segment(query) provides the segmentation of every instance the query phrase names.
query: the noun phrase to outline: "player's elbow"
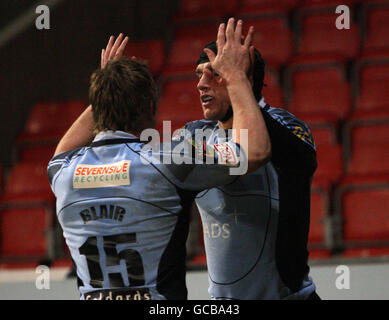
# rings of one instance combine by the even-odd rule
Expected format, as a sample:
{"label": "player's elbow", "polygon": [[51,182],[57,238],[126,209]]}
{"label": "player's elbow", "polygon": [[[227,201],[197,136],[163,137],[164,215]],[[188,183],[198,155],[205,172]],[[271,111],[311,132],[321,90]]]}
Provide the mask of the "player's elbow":
{"label": "player's elbow", "polygon": [[253,151],[248,158],[248,168],[247,173],[254,171],[263,166],[269,162],[271,158],[271,145],[269,142],[265,147],[260,149],[254,150]]}

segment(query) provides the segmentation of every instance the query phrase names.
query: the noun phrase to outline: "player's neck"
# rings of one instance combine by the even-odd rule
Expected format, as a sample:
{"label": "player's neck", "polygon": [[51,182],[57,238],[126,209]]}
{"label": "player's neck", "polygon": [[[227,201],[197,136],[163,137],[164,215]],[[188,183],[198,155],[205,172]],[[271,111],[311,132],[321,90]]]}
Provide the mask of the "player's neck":
{"label": "player's neck", "polygon": [[233,117],[229,118],[227,121],[223,122],[219,121],[218,122],[219,129],[220,128],[225,130],[233,128],[232,127],[233,121]]}
{"label": "player's neck", "polygon": [[138,139],[140,137],[140,133],[132,131],[126,131],[126,133],[130,134],[137,137]]}

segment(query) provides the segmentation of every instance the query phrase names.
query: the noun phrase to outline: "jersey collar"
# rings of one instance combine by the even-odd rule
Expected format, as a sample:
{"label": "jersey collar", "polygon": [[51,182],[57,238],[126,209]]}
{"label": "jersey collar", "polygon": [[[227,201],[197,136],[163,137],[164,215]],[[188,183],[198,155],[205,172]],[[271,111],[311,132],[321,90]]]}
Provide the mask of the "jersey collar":
{"label": "jersey collar", "polygon": [[140,142],[139,138],[132,134],[121,131],[116,131],[108,130],[106,131],[102,131],[97,134],[91,145],[91,147],[96,147],[104,145],[114,144],[127,143],[136,142]]}

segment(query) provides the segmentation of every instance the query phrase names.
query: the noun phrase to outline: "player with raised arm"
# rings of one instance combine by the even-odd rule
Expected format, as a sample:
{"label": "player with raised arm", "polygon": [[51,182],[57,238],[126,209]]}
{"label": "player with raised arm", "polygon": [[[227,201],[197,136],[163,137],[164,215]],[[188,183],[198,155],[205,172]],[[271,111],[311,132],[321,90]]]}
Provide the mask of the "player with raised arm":
{"label": "player with raised arm", "polygon": [[[81,299],[126,300],[173,299],[187,299],[185,279],[185,243],[187,238],[190,207],[198,191],[233,182],[237,177],[230,174],[229,169],[246,161],[250,173],[268,160],[270,149],[270,144],[265,126],[250,125],[261,120],[261,114],[254,104],[248,105],[238,104],[233,107],[237,115],[233,128],[237,132],[231,141],[219,141],[217,146],[235,152],[237,162],[219,161],[224,155],[216,151],[212,153],[213,163],[187,163],[179,165],[172,162],[166,164],[157,160],[169,153],[161,146],[161,153],[143,151],[146,144],[139,139],[144,129],[153,125],[156,111],[156,88],[147,66],[137,60],[120,57],[128,40],[120,35],[115,42],[113,36],[101,55],[101,68],[92,74],[89,92],[90,105],[76,120],[58,144],[54,156],[48,164],[48,176],[53,191],[57,199],[57,215],[68,247],[76,268]],[[228,90],[233,95],[247,91],[247,85],[239,75],[249,67],[249,52],[253,30],[248,33],[242,46],[233,40],[241,36],[241,26],[230,22],[226,28],[221,24],[217,38],[224,42],[224,56],[215,60],[225,64],[223,74],[234,75],[228,83]],[[249,140],[241,149],[239,145],[242,138],[239,134],[241,129],[248,129]],[[193,152],[188,152],[185,157],[194,159]],[[217,143],[210,143],[204,149],[213,148]]]}
{"label": "player with raised arm", "polygon": [[221,129],[228,130],[237,122],[235,108],[238,104],[250,105],[254,104],[261,113],[260,121],[250,123],[262,128],[265,124],[271,143],[271,154],[270,161],[253,172],[239,178],[230,184],[203,191],[195,199],[201,215],[209,278],[209,293],[213,299],[320,299],[315,291],[315,286],[309,273],[307,244],[310,218],[310,187],[313,174],[316,168],[316,153],[313,138],[306,124],[285,110],[272,107],[265,102],[262,93],[264,74],[264,62],[258,50],[251,49],[253,65],[249,70],[245,84],[251,90],[232,92],[228,89],[229,76],[224,73],[224,64],[227,59],[222,59],[225,47],[220,46],[221,42],[217,39],[206,46],[197,61],[196,74],[199,78],[197,86],[205,119],[189,123],[184,127],[193,134],[197,130],[210,130],[214,133],[207,139],[212,142]]}

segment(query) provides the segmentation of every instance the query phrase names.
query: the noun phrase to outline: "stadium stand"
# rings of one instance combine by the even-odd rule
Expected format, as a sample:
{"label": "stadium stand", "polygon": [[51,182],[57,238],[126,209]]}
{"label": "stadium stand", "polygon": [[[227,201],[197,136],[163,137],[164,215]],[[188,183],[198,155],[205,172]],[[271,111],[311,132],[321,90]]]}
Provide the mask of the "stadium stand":
{"label": "stadium stand", "polygon": [[389,27],[388,23],[389,19],[389,3],[386,1],[367,1],[362,4],[363,8],[362,13],[362,21],[364,29],[363,50],[368,51],[374,49],[389,49],[389,41],[387,35],[389,31]]}
{"label": "stadium stand", "polygon": [[[45,258],[53,258],[54,234],[55,200],[46,177],[46,163],[38,162],[18,162],[11,169],[7,177],[5,185],[4,192],[1,197],[0,208],[0,224],[1,228],[0,237],[1,249],[0,253],[2,258],[8,259]],[[22,228],[19,226],[23,224]]]}
{"label": "stadium stand", "polygon": [[[254,25],[256,32],[254,44],[260,51],[267,64],[264,92],[266,102],[276,107],[283,107],[309,124],[316,143],[318,166],[312,185],[309,245],[311,259],[337,256],[351,258],[389,256],[389,37],[389,1],[343,0],[351,9],[351,29],[339,31],[335,26],[337,1],[327,0],[214,0],[183,0],[170,23],[172,38],[157,38],[133,42],[125,54],[146,60],[160,85],[161,96],[158,107],[157,128],[162,130],[162,120],[172,120],[172,132],[186,123],[203,117],[196,87],[197,79],[194,75],[195,63],[203,46],[214,38],[214,32],[220,22],[224,22],[228,16],[243,17],[246,32],[249,25]],[[17,158],[12,168],[4,168],[3,191],[1,198],[1,260],[15,256],[50,256],[55,238],[50,238],[54,227],[49,217],[55,210],[54,200],[46,178],[46,166],[58,140],[87,104],[81,101],[57,102],[37,102],[32,108],[16,144]],[[198,221],[195,238],[198,243],[191,265],[205,265],[200,221]],[[23,232],[18,226],[21,220],[28,226]]]}
{"label": "stadium stand", "polygon": [[234,13],[238,5],[239,0],[215,0],[211,1],[205,0],[182,0],[178,11],[175,15],[173,19],[174,23],[193,21],[191,20],[217,19],[221,17],[225,17],[230,15]]}
{"label": "stadium stand", "polygon": [[[52,221],[48,218],[54,214],[46,207],[42,206],[24,205],[26,206],[10,207],[4,208],[1,213],[1,252],[2,258],[28,258],[26,257],[42,258],[46,257],[48,248],[48,241],[46,233],[50,227],[47,220]],[[21,228],[21,224],[23,224],[23,228]]]}
{"label": "stadium stand", "polygon": [[265,11],[274,11],[287,12],[291,10],[298,4],[298,0],[282,0],[278,1],[266,0],[241,0],[240,5],[236,12],[238,16],[239,15],[247,16],[251,15],[255,15],[259,13],[263,13]]}
{"label": "stadium stand", "polygon": [[198,58],[199,53],[203,48],[205,44],[213,40],[214,40],[214,35],[208,31],[211,30],[216,30],[220,20],[213,20],[199,24],[185,24],[179,25],[174,28],[174,40],[168,56],[167,62],[163,70],[163,75],[189,73],[193,73],[195,68],[195,64]]}
{"label": "stadium stand", "polygon": [[386,252],[382,249],[389,246],[389,224],[387,208],[389,207],[389,161],[389,118],[381,118],[379,119],[368,119],[350,120],[345,126],[343,133],[345,161],[345,175],[338,185],[335,198],[336,212],[341,223],[337,241],[346,249],[345,256],[355,256],[358,250],[365,255],[373,255]]}
{"label": "stadium stand", "polygon": [[355,63],[354,74],[355,107],[352,117],[354,119],[382,117],[383,116],[389,115],[389,72],[389,50],[384,51],[374,51],[369,53],[365,52]]}
{"label": "stadium stand", "polygon": [[199,97],[196,86],[198,81],[193,72],[191,76],[182,78],[179,81],[176,77],[172,81],[166,80],[162,85],[162,90],[163,94],[159,102],[157,113],[157,129],[162,130],[162,122],[165,120],[170,120],[172,125],[172,132],[177,129],[185,125],[186,122],[203,118]]}
{"label": "stadium stand", "polygon": [[161,39],[150,39],[148,40],[131,40],[131,46],[127,46],[124,53],[127,56],[131,57],[135,56],[137,58],[145,61],[148,65],[151,71],[156,78],[162,71],[163,66],[165,62],[166,56],[166,46],[165,42]]}
{"label": "stadium stand", "polygon": [[284,100],[283,91],[280,81],[280,76],[278,71],[275,67],[270,65],[266,65],[265,75],[264,82],[265,85],[262,90],[263,96],[265,97],[265,101],[271,105],[276,106],[284,106],[285,104]]}
{"label": "stadium stand", "polygon": [[347,78],[347,72],[345,64],[338,61],[328,60],[325,56],[302,61],[296,59],[291,63],[286,71],[285,80],[287,82],[286,93],[288,104],[288,110],[298,116],[303,118],[309,116],[320,116],[325,123],[327,121],[331,122],[341,120],[348,116],[351,111],[351,105],[352,99],[350,85]]}
{"label": "stadium stand", "polygon": [[309,6],[305,5],[295,13],[296,43],[297,51],[298,55],[328,54],[345,57],[345,58],[352,59],[356,57],[360,49],[360,37],[359,26],[350,19],[350,29],[342,29],[341,32],[334,26],[337,16],[334,5],[326,4],[319,2]]}
{"label": "stadium stand", "polygon": [[248,27],[253,25],[256,33],[254,37],[253,44],[256,48],[259,48],[262,56],[266,62],[274,67],[278,67],[287,63],[292,53],[293,46],[292,41],[292,34],[289,27],[287,13],[274,11],[268,11],[255,16],[243,17],[245,22],[243,30],[245,34],[248,30]]}

